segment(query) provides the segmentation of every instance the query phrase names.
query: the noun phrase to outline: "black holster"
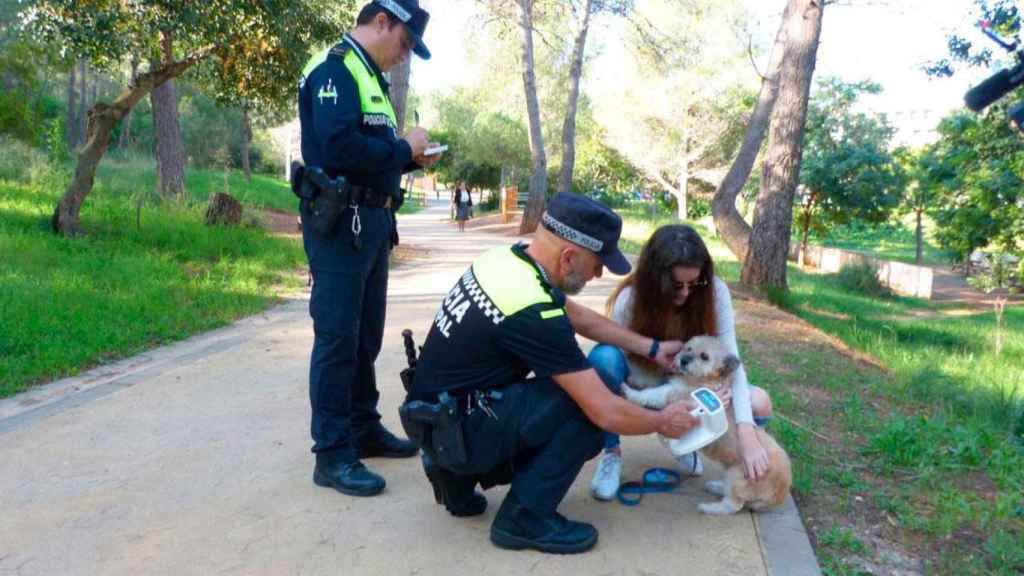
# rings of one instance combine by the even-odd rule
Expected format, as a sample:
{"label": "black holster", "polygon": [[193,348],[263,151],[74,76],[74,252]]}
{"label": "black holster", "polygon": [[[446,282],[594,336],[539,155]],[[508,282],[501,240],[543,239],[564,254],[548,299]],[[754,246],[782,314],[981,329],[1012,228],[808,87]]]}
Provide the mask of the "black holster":
{"label": "black holster", "polygon": [[431,403],[419,400],[407,401],[399,407],[400,420],[407,435],[414,442],[441,467],[456,472],[462,472],[468,464],[468,456],[462,424],[462,412],[457,401],[446,393],[442,393],[437,403]]}
{"label": "black holster", "polygon": [[350,186],[344,177],[330,178],[320,167],[308,167],[293,161],[291,173],[291,185],[293,193],[302,200],[303,216],[309,218],[313,228],[319,235],[329,238],[335,235],[338,223],[350,197]]}

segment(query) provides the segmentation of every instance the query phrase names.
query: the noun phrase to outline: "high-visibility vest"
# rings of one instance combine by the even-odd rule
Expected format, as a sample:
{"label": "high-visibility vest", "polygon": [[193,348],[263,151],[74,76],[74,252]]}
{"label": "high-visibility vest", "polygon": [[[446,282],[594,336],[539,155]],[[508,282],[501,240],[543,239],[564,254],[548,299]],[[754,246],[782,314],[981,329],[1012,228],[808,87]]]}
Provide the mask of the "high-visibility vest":
{"label": "high-visibility vest", "polygon": [[329,57],[340,58],[355,80],[360,98],[360,104],[364,125],[385,125],[397,130],[397,119],[388,94],[384,93],[374,74],[353,47],[345,40],[332,47],[324,50],[314,55],[303,69],[302,78],[308,77],[312,71]]}
{"label": "high-visibility vest", "polygon": [[[479,257],[472,265],[472,276],[500,314],[492,316],[492,320],[510,316],[530,306],[543,303],[553,303],[554,299],[544,286],[537,269],[531,263],[516,255],[510,247],[501,247],[490,250]],[[542,312],[544,319],[564,314],[564,308]]]}

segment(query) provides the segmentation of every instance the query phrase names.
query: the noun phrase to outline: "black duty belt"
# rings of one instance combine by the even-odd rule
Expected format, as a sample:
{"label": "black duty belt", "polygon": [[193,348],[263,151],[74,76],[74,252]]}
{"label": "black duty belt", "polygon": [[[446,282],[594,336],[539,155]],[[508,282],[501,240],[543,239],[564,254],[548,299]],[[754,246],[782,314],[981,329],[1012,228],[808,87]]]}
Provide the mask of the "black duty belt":
{"label": "black duty belt", "polygon": [[372,208],[382,208],[390,206],[390,195],[378,192],[371,187],[352,185],[348,187],[348,196],[346,204],[364,206]]}
{"label": "black duty belt", "polygon": [[[369,187],[350,184],[344,177],[330,178],[320,167],[306,167],[297,162],[292,165],[291,183],[293,192],[303,200],[303,215],[311,217],[311,226],[316,233],[325,238],[331,238],[336,234],[338,223],[344,210],[351,208],[353,212],[351,223],[352,239],[353,248],[358,251],[361,246],[360,234],[361,230],[360,207],[375,208],[385,208],[390,206],[390,196],[379,192]],[[391,234],[394,241],[395,234],[393,228]]]}
{"label": "black duty belt", "polygon": [[379,208],[388,207],[390,202],[390,195],[376,190],[370,187],[351,184],[342,176],[332,178],[319,167],[307,167],[298,162],[293,162],[291,176],[292,191],[301,199],[312,201],[322,196],[329,196],[328,201],[335,202],[342,208],[349,206],[363,206],[371,208]]}
{"label": "black duty belt", "polygon": [[[492,418],[497,418],[490,406],[491,402],[499,401],[503,398],[503,394],[501,390],[497,389],[477,389],[479,390],[452,392],[449,393],[450,398],[454,401],[459,412],[467,414],[471,414],[478,409],[482,411]],[[442,402],[439,399],[434,402]]]}

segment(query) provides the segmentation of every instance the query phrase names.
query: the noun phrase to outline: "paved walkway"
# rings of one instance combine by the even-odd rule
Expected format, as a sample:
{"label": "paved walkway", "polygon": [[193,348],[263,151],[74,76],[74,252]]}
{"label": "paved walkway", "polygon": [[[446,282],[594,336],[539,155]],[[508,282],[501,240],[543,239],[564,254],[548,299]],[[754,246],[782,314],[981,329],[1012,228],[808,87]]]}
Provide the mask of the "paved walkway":
{"label": "paved walkway", "polygon": [[[417,459],[368,461],[389,481],[383,496],[367,499],[352,498],[312,485],[307,374],[312,335],[307,296],[299,296],[265,313],[217,330],[0,401],[0,574],[35,575],[82,574],[268,574],[618,574],[787,575],[819,573],[794,507],[757,517],[744,513],[720,519],[698,515],[695,503],[709,498],[692,479],[673,493],[648,495],[638,508],[597,502],[589,497],[590,463],[560,508],[567,516],[595,523],[602,536],[595,551],[568,557],[498,550],[488,542],[488,528],[505,490],[488,491],[489,509],[482,518],[454,519],[435,505]],[[397,374],[404,364],[400,330],[411,327],[421,343],[441,298],[477,253],[488,247],[510,243],[511,237],[470,230],[460,235],[448,221],[444,202],[400,221],[403,243],[429,249],[430,257],[405,263],[391,272],[388,324],[378,368],[384,424],[398,431],[396,408],[403,395]],[[646,467],[672,465],[668,455],[653,438],[627,438],[626,479],[638,477]],[[582,302],[600,309],[614,279],[603,279],[588,287]]]}
{"label": "paved walkway", "polygon": [[1017,304],[1024,303],[1024,293],[1010,294],[1004,289],[992,294],[986,293],[970,285],[962,274],[954,271],[949,266],[935,266],[933,271],[932,300],[938,302],[955,302],[978,307],[984,310],[990,310],[993,302],[996,298],[996,294],[1006,297],[1009,304]]}

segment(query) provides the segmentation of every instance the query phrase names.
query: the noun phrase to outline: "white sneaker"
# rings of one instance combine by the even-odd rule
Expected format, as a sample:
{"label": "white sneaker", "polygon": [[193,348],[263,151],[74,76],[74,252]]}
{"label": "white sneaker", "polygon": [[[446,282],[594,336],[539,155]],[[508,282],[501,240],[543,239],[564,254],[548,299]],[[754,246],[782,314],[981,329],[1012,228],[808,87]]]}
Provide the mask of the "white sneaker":
{"label": "white sneaker", "polygon": [[600,456],[591,484],[591,489],[593,497],[599,500],[605,501],[612,500],[616,495],[620,486],[620,482],[622,463],[621,455],[615,452],[605,451]]}
{"label": "white sneaker", "polygon": [[682,474],[689,476],[702,476],[704,469],[701,459],[696,451],[676,457],[677,464],[678,464]]}

